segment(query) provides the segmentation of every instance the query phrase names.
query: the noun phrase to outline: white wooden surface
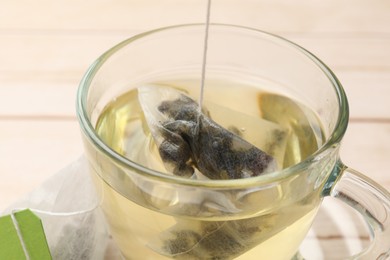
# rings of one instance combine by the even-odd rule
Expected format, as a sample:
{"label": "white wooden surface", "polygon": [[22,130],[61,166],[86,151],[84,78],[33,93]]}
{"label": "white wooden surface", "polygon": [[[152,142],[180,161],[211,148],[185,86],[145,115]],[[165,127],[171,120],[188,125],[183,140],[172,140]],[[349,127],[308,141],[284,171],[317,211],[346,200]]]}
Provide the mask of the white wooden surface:
{"label": "white wooden surface", "polygon": [[[115,44],[139,32],[158,27],[182,23],[204,22],[206,1],[194,0],[134,0],[110,1],[106,0],[66,1],[38,0],[34,1],[20,0],[1,0],[0,6],[0,211],[22,195],[38,186],[44,180],[80,156],[83,150],[75,113],[75,100],[78,83],[89,65],[103,52]],[[211,22],[231,23],[253,27],[281,35],[305,47],[325,62],[336,74],[344,86],[350,101],[350,125],[344,140],[341,155],[345,163],[361,171],[390,190],[390,173],[388,169],[390,154],[390,2],[386,0],[307,1],[213,0]],[[341,238],[334,234],[324,234],[323,243],[337,243]],[[331,257],[338,258],[337,251]]]}

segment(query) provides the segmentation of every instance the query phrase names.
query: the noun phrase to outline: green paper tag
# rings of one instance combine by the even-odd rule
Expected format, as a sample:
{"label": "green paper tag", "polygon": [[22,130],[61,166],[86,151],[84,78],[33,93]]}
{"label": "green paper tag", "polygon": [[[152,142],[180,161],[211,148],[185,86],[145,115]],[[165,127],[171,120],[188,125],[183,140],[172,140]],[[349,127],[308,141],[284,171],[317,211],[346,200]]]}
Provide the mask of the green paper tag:
{"label": "green paper tag", "polygon": [[51,256],[42,224],[40,219],[28,209],[13,213],[14,220],[11,215],[0,217],[0,259],[13,259],[17,260],[22,259],[27,259],[25,252],[22,245],[22,242],[18,234],[18,229],[28,255],[31,260],[39,259],[40,260],[52,260]]}

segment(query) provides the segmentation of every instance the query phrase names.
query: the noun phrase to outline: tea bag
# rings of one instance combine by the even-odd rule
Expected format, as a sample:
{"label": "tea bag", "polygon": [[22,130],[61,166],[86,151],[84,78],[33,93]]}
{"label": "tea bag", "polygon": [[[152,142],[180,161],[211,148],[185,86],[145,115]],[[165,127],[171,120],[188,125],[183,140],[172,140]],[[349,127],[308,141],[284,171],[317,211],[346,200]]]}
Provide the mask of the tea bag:
{"label": "tea bag", "polygon": [[218,221],[212,222],[208,221],[188,220],[181,220],[175,225],[159,234],[155,241],[151,241],[148,246],[160,254],[177,259],[232,259],[246,252],[254,247],[277,232],[275,225],[276,218],[273,214],[256,218],[227,221]]}
{"label": "tea bag", "polygon": [[105,259],[106,250],[110,239],[103,215],[99,207],[99,199],[96,194],[96,191],[91,179],[87,163],[84,157],[82,157],[51,177],[38,188],[17,201],[2,213],[6,214],[28,208],[41,219],[49,248],[53,259]]}
{"label": "tea bag", "polygon": [[205,105],[207,108],[209,116],[221,126],[247,141],[257,148],[262,150],[273,157],[277,163],[277,170],[282,169],[285,155],[287,140],[291,133],[287,129],[280,126],[280,125],[267,120],[244,114],[229,108],[221,106],[206,100]]}
{"label": "tea bag", "polygon": [[[274,157],[240,137],[240,128],[230,125],[230,131],[218,124],[209,117],[210,112],[204,108],[200,111],[198,104],[182,92],[173,88],[156,86],[145,86],[138,89],[140,103],[153,138],[159,149],[159,153],[167,169],[175,175],[196,178],[206,177],[212,179],[235,179],[251,177],[266,173],[272,172],[278,169],[277,161]],[[286,137],[286,133],[281,127],[269,127],[263,122],[264,132],[271,132],[276,136],[271,144],[262,142],[263,146],[268,146],[272,152],[283,156]],[[211,105],[214,109],[215,114],[224,114],[217,105]],[[226,109],[225,114],[231,116],[230,110]],[[244,117],[247,122],[252,122],[254,118],[248,119]],[[241,118],[241,114],[231,118]],[[249,131],[255,127],[251,126],[247,130]]]}
{"label": "tea bag", "polygon": [[[274,123],[242,114],[224,107],[205,101],[205,108],[200,111],[198,104],[183,92],[166,86],[145,86],[138,89],[139,100],[149,128],[164,163],[168,171],[176,175],[192,178],[231,179],[245,178],[267,173],[277,170],[283,163],[288,134],[285,129]],[[264,239],[265,230],[273,224],[274,216],[263,216],[250,219],[212,222],[192,219],[175,218],[176,224],[163,231],[155,238],[148,243],[148,247],[160,254],[179,259],[228,259],[240,255],[254,247]],[[193,217],[222,216],[235,214],[241,211],[242,203],[237,201],[236,196],[229,191],[202,191],[190,189],[177,191],[175,203],[171,203],[169,213],[175,215],[182,215],[184,210]]]}

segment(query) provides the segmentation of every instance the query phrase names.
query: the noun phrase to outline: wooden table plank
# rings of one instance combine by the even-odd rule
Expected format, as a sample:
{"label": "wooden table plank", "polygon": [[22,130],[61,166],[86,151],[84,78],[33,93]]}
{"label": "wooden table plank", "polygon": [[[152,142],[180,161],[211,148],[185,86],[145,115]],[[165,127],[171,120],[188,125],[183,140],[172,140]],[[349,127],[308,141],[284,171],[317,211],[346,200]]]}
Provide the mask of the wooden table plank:
{"label": "wooden table plank", "polygon": [[[140,31],[130,31],[127,33],[123,33],[112,35],[54,35],[43,34],[0,35],[0,73],[6,73],[16,71],[44,71],[51,72],[74,71],[85,71],[88,66],[104,52],[114,45],[127,38],[133,35]],[[309,34],[310,37],[287,37],[292,41],[296,42],[316,55],[327,64],[330,68],[335,70],[380,71],[390,72],[390,38],[318,38]]]}
{"label": "wooden table plank", "polygon": [[83,150],[79,128],[76,120],[0,120],[0,127],[1,131],[0,140],[0,172],[1,176],[0,189],[0,212],[6,207],[26,193],[37,187],[46,179],[82,155]]}
{"label": "wooden table plank", "polygon": [[[204,22],[206,1],[192,0],[181,1],[177,0],[146,0],[142,1],[134,0],[124,0],[112,2],[101,0],[71,1],[61,2],[46,0],[37,0],[33,2],[26,0],[2,0],[0,4],[0,31],[31,30],[98,30],[121,30],[136,29],[145,30],[174,24],[185,23]],[[389,1],[383,0],[369,1],[361,0],[346,0],[341,3],[337,0],[317,1],[311,1],[299,0],[288,2],[280,0],[248,0],[244,1],[232,0],[213,0],[211,21],[251,26],[274,32],[309,32],[324,33],[333,32],[346,33],[390,33]]]}
{"label": "wooden table plank", "polygon": [[2,86],[0,92],[1,92],[0,103],[0,119],[17,118],[25,118],[29,117],[34,118],[57,117],[58,119],[65,118],[76,118],[76,98],[78,85],[81,78],[81,75],[79,80],[74,80],[62,81],[59,79],[46,80],[42,79],[20,80],[16,79],[12,80],[0,80]]}
{"label": "wooden table plank", "polygon": [[350,116],[352,120],[366,119],[373,120],[390,120],[390,104],[389,100],[390,94],[390,71],[353,70],[347,71],[336,69],[335,72],[337,76],[344,88],[348,99],[350,111]]}
{"label": "wooden table plank", "polygon": [[122,35],[95,36],[85,35],[27,35],[23,34],[14,36],[6,36],[0,35],[0,49],[5,50],[0,52],[0,71],[3,75],[13,71],[36,72],[54,72],[58,73],[67,72],[85,72],[90,64],[95,61],[98,57],[110,48],[126,38],[126,36]]}
{"label": "wooden table plank", "polygon": [[345,164],[363,173],[376,181],[390,191],[390,176],[388,175],[390,148],[390,123],[357,123],[351,122],[348,128],[341,147],[341,157]]}

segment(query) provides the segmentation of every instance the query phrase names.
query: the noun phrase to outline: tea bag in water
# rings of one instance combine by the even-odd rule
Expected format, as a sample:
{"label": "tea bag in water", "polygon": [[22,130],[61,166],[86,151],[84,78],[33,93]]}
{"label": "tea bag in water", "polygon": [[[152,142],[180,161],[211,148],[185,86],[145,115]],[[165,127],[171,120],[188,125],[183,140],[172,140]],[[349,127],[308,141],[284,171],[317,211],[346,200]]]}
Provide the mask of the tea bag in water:
{"label": "tea bag in water", "polygon": [[[168,171],[176,175],[194,178],[227,179],[245,178],[267,173],[277,170],[283,163],[287,138],[289,133],[277,124],[249,116],[209,102],[205,102],[205,107],[201,112],[197,103],[183,92],[172,88],[159,86],[146,86],[138,89],[139,100],[151,133],[164,163]],[[160,254],[179,259],[228,259],[240,255],[249,250],[265,239],[263,237],[271,232],[264,232],[271,224],[274,216],[265,216],[242,220],[213,222],[196,220],[196,217],[219,216],[231,215],[241,211],[246,205],[237,201],[236,196],[229,191],[212,191],[208,192],[190,188],[177,191],[175,201],[170,203],[169,208],[163,210],[177,216],[191,214],[195,219],[189,219],[175,218],[176,223],[163,231],[156,237],[147,243],[149,247]],[[158,192],[157,189],[150,192]]]}
{"label": "tea bag in water", "polygon": [[278,170],[282,169],[286,148],[287,140],[290,134],[286,129],[275,123],[239,112],[226,107],[221,106],[209,101],[205,101],[205,107],[207,108],[210,119],[211,118],[221,126],[242,138],[273,157],[276,161]]}
{"label": "tea bag in water", "polygon": [[181,220],[175,225],[159,234],[148,246],[159,253],[177,259],[232,259],[246,252],[274,234],[278,231],[275,227],[275,216],[269,214],[268,216],[258,217],[247,219],[227,221],[213,221]]}
{"label": "tea bag in water", "polygon": [[[284,149],[287,133],[275,124],[263,122],[259,119],[247,118],[239,112],[239,116],[231,116],[233,111],[210,104],[216,117],[220,118],[228,115],[229,119],[226,125],[231,131],[223,127],[210,118],[210,112],[204,108],[201,113],[197,102],[178,90],[169,87],[145,86],[138,89],[140,103],[153,138],[159,149],[159,153],[167,169],[175,175],[202,179],[202,175],[211,179],[235,179],[251,177],[266,173],[272,172],[278,169],[277,160],[272,156],[253,144],[245,140],[239,135],[246,135],[255,129],[257,137],[261,133],[273,139],[267,141],[267,138],[260,138],[259,146],[263,146],[280,158],[284,156]],[[251,124],[241,133],[242,126],[236,126],[229,123],[237,120]],[[256,122],[261,122],[261,126],[252,125]],[[198,170],[194,176],[195,169]]]}

